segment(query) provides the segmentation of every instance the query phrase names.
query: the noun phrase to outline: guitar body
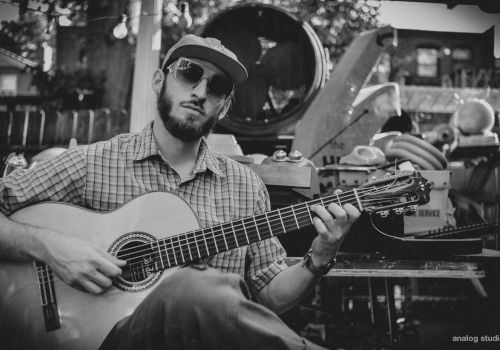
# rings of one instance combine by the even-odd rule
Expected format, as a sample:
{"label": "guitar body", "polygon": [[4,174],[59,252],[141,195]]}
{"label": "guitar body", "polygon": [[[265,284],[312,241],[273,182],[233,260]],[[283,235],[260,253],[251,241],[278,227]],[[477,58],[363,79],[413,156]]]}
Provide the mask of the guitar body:
{"label": "guitar body", "polygon": [[[139,303],[164,279],[177,268],[169,268],[162,272],[158,272],[141,281],[124,282],[122,287],[114,286],[101,295],[94,295],[80,291],[69,286],[55,276],[47,278],[48,268],[44,265],[45,270],[41,273],[35,263],[0,262],[0,344],[2,349],[97,349],[116,322],[132,313]],[[119,249],[138,242],[146,242],[150,239],[164,237],[198,229],[199,225],[197,218],[191,207],[182,199],[174,194],[163,192],[153,192],[138,197],[114,211],[103,213],[94,212],[71,205],[49,202],[27,207],[13,214],[10,218],[16,221],[46,228],[81,238],[94,243],[113,253],[112,248]],[[44,317],[43,300],[55,290],[55,305],[46,312],[55,312],[60,324],[47,332],[47,323],[54,325],[53,316]]]}
{"label": "guitar body", "polygon": [[113,281],[113,287],[100,295],[85,293],[69,286],[55,276],[50,268],[41,262],[0,262],[0,349],[67,349],[76,350],[97,349],[116,322],[131,314],[141,301],[164,279],[174,271],[174,267],[196,259],[203,258],[289,232],[312,226],[312,215],[310,208],[313,204],[351,203],[363,211],[401,214],[415,206],[429,201],[430,184],[419,174],[403,172],[364,184],[359,188],[245,218],[241,218],[201,229],[195,213],[186,201],[173,194],[165,192],[153,192],[139,196],[114,211],[99,213],[62,203],[48,202],[27,207],[14,213],[10,218],[15,221],[52,230],[83,239],[98,245],[112,254],[127,261],[121,276]]}

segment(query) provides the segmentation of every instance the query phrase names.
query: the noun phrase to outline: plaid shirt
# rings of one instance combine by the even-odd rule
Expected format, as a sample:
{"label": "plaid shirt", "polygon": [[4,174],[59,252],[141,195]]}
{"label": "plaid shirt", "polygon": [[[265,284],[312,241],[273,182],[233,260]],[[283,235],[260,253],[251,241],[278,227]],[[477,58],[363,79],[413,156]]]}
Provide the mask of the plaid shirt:
{"label": "plaid shirt", "polygon": [[[185,199],[193,208],[202,227],[209,226],[243,217],[256,215],[271,210],[267,191],[261,179],[249,168],[212,151],[203,138],[192,176],[182,182],[179,176],[160,155],[152,130],[152,123],[149,123],[141,133],[119,135],[107,141],[71,148],[56,157],[39,164],[31,170],[17,170],[0,180],[0,210],[7,215],[29,204],[45,201],[57,201],[70,203],[98,211],[107,211],[115,209],[138,195],[153,191],[169,191]],[[275,276],[287,266],[284,262],[285,252],[276,237],[218,254],[210,259],[209,264],[226,272],[238,273],[244,277],[254,291],[259,291]]]}

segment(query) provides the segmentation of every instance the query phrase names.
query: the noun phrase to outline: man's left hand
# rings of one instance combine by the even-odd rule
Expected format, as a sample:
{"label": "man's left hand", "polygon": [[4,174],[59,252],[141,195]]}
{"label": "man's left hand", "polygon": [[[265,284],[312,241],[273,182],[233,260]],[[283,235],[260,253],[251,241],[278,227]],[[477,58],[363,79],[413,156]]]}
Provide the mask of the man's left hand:
{"label": "man's left hand", "polygon": [[319,235],[312,241],[312,263],[316,266],[325,266],[336,254],[346,234],[349,230],[352,224],[360,217],[360,211],[351,204],[346,204],[342,206],[331,202],[326,209],[324,206],[318,205],[311,207],[311,211],[317,215],[313,217],[313,224]]}

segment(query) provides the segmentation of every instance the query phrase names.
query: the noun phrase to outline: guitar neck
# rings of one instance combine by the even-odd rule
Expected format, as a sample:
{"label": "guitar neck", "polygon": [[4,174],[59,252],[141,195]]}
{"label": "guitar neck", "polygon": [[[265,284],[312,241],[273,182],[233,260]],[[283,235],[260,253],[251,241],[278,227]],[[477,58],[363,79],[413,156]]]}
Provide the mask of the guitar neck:
{"label": "guitar neck", "polygon": [[151,250],[155,251],[154,258],[158,260],[160,269],[184,264],[194,260],[204,258],[223,252],[273,237],[282,235],[286,233],[312,226],[312,219],[314,215],[309,208],[316,204],[327,206],[331,203],[342,205],[350,203],[363,210],[360,198],[362,191],[353,190],[327,196],[306,202],[289,206],[254,216],[235,220],[185,233],[168,237],[151,243]]}

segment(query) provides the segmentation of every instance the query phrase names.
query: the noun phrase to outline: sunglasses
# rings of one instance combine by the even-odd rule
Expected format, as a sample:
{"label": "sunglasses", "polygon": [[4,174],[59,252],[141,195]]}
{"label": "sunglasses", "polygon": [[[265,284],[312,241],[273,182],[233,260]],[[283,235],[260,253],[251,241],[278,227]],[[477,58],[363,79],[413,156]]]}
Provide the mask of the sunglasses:
{"label": "sunglasses", "polygon": [[207,94],[216,98],[222,98],[226,99],[232,96],[234,89],[234,85],[231,80],[220,74],[214,74],[212,75],[206,72],[202,66],[186,58],[182,57],[167,67],[168,71],[172,74],[175,80],[181,84],[187,87],[193,88],[199,84],[203,79],[207,79]]}

